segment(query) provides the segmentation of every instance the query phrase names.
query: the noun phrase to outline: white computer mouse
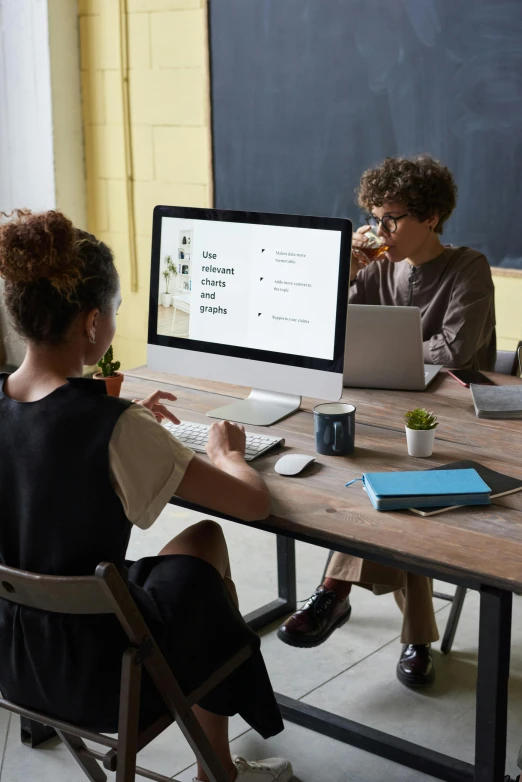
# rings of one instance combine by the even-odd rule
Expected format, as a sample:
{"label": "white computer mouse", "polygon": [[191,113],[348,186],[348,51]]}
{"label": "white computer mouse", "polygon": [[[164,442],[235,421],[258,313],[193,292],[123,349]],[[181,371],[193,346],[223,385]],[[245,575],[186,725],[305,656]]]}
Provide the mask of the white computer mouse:
{"label": "white computer mouse", "polygon": [[306,466],[315,461],[315,457],[303,454],[288,454],[279,459],[275,466],[275,471],[281,475],[292,476],[298,475]]}

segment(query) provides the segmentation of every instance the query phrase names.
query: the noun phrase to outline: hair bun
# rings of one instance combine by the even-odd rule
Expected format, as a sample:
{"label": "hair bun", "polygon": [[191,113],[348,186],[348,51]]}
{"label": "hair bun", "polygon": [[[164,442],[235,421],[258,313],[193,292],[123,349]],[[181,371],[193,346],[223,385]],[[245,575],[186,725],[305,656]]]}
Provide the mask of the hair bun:
{"label": "hair bun", "polygon": [[62,294],[69,297],[75,289],[83,263],[77,252],[77,231],[70,220],[57,210],[34,214],[26,210],[16,210],[15,217],[0,225],[0,275],[10,284],[29,284],[46,279]]}

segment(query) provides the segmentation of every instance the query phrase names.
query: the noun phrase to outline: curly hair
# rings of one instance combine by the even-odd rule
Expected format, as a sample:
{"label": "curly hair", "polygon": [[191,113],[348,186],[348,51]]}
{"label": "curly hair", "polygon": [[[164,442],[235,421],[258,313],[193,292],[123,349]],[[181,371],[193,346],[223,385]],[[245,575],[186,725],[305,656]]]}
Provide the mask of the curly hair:
{"label": "curly hair", "polygon": [[74,227],[71,221],[60,212],[52,211],[34,214],[27,210],[18,210],[12,215],[0,214],[9,220],[0,224],[0,275],[5,281],[5,300],[10,317],[17,332],[24,338],[36,343],[62,343],[70,324],[80,312],[96,308],[106,311],[120,284],[111,249],[92,235]]}
{"label": "curly hair", "polygon": [[457,197],[457,185],[449,169],[441,163],[428,155],[421,155],[411,159],[400,157],[394,158],[388,157],[378,166],[363,173],[357,193],[357,200],[360,207],[370,211],[372,207],[381,206],[385,203],[395,202],[404,205],[405,209],[421,222],[437,214],[439,219],[434,231],[442,234],[444,224],[455,208]]}

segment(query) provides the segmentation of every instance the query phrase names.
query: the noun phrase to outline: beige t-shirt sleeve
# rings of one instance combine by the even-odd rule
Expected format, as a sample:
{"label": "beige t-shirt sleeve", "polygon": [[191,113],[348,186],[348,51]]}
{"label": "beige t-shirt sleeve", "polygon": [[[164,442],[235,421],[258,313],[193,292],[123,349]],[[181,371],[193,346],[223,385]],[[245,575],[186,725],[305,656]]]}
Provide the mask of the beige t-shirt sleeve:
{"label": "beige t-shirt sleeve", "polygon": [[172,496],[176,493],[187,467],[194,455],[193,451],[180,443],[162,426],[156,420],[149,410],[135,403],[121,415],[114,429],[109,446],[109,464],[111,480],[129,521],[145,530],[152,525]]}

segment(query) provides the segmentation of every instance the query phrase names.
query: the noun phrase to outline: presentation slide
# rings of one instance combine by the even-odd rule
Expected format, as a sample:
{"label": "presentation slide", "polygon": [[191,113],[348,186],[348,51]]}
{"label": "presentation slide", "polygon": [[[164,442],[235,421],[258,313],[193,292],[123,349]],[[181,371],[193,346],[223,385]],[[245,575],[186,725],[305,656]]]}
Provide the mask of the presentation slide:
{"label": "presentation slide", "polygon": [[333,359],[341,233],[335,231],[163,217],[161,233],[159,303],[157,334],[325,359]]}

